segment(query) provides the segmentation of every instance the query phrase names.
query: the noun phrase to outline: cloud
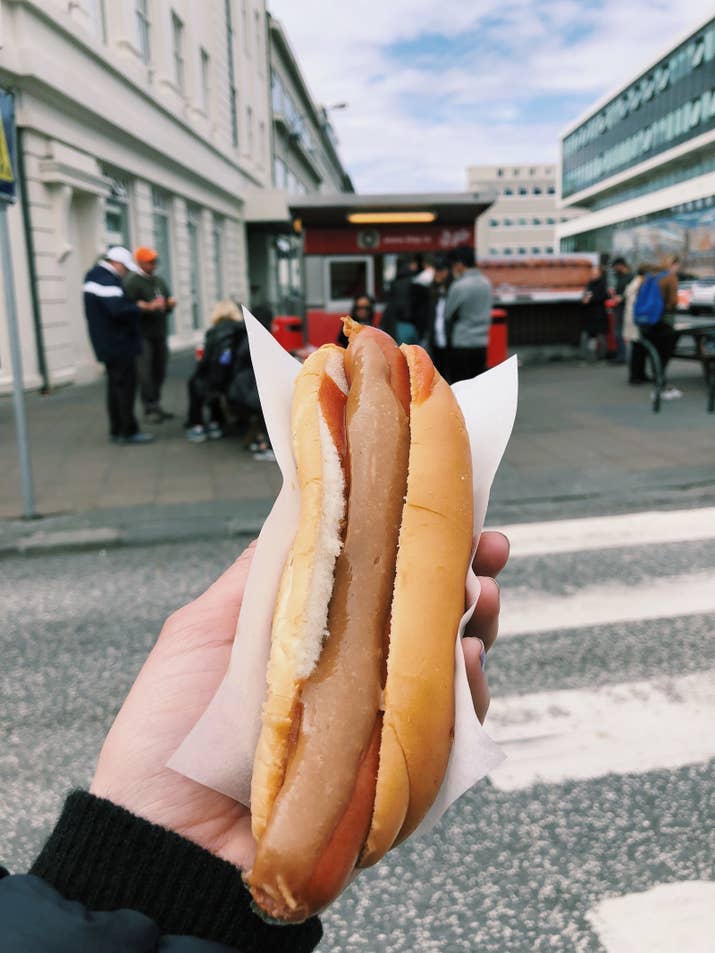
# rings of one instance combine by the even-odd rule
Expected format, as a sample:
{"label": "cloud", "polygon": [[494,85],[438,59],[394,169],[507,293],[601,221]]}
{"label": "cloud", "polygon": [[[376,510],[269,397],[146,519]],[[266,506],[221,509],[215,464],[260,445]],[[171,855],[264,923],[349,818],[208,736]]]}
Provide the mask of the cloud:
{"label": "cloud", "polygon": [[666,48],[712,13],[712,0],[689,0],[687,7],[668,0],[548,0],[536,5],[532,0],[444,0],[361,0],[357,3],[326,3],[322,0],[269,0],[270,11],[282,22],[314,97],[327,104],[346,101],[350,108],[331,114],[340,139],[340,153],[360,191],[463,190],[467,165],[506,162],[553,162],[557,157],[559,133],[585,109],[611,89],[634,76]]}

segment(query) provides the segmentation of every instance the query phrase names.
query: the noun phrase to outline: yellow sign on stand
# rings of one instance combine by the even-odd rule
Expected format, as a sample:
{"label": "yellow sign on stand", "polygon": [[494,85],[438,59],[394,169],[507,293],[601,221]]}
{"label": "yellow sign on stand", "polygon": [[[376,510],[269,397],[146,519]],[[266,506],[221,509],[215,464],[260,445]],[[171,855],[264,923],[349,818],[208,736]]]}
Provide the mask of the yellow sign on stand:
{"label": "yellow sign on stand", "polygon": [[16,184],[15,166],[16,152],[15,129],[15,110],[14,97],[12,93],[0,88],[0,202],[15,202]]}
{"label": "yellow sign on stand", "polygon": [[7,182],[14,182],[14,174],[7,142],[5,134],[4,123],[0,123],[0,181]]}

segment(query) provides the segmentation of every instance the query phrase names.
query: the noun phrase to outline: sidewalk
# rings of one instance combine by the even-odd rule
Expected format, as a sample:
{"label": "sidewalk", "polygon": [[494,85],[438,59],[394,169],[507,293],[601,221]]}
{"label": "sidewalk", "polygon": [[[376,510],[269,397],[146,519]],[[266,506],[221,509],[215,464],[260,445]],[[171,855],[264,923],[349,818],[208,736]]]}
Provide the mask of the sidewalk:
{"label": "sidewalk", "polygon": [[[257,531],[281,485],[276,464],[254,460],[235,438],[189,445],[182,426],[186,406],[185,383],[191,368],[191,355],[173,357],[163,403],[177,418],[151,428],[159,439],[151,446],[119,447],[107,442],[103,382],[62,388],[50,395],[28,394],[27,405],[37,509],[43,519],[27,522],[20,520],[21,500],[11,398],[0,398],[0,551],[34,547],[123,544]],[[626,384],[624,367],[562,363],[523,367],[520,373],[520,403],[515,430],[493,490],[490,523],[509,522],[662,507],[705,505],[715,500],[715,415],[705,413],[705,391],[699,367],[681,362],[673,364],[673,380],[684,392],[683,399],[664,403],[660,415],[651,413],[648,386],[633,388]]]}

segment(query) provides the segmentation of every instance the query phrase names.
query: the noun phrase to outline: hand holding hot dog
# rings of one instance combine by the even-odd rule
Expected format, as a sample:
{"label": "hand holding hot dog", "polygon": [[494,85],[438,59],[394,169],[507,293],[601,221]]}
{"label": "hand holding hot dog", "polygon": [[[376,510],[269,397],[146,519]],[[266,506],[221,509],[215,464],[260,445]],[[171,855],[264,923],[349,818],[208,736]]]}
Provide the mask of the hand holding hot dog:
{"label": "hand holding hot dog", "polygon": [[[157,642],[143,666],[104,743],[91,788],[96,795],[105,797],[146,819],[175,831],[241,868],[250,868],[255,851],[248,808],[165,767],[166,763],[204,711],[226,673],[253,551],[253,543],[205,592],[167,618]],[[496,636],[499,609],[498,588],[493,578],[503,569],[508,557],[508,541],[500,533],[486,532],[481,535],[474,566],[483,588],[467,639],[462,642],[475,709],[483,721],[488,695],[486,676],[480,664],[480,639],[489,650]]]}

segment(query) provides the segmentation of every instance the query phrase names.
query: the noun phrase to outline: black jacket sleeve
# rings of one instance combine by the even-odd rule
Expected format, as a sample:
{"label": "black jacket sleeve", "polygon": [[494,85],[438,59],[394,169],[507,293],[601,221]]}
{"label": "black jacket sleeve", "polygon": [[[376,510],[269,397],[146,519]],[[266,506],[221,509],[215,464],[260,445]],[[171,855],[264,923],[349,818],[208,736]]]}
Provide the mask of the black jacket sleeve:
{"label": "black jacket sleeve", "polygon": [[229,950],[251,953],[310,953],[322,938],[322,927],[316,917],[299,926],[277,926],[267,924],[252,911],[250,897],[236,868],[176,834],[152,824],[107,801],[78,790],[69,796],[57,825],[27,876],[6,876],[0,879],[0,951],[19,953],[147,953],[161,949],[162,953],[217,953]]}
{"label": "black jacket sleeve", "polygon": [[103,298],[103,304],[111,318],[119,320],[126,319],[136,319],[141,317],[141,311],[137,304],[125,295],[122,296]]}

